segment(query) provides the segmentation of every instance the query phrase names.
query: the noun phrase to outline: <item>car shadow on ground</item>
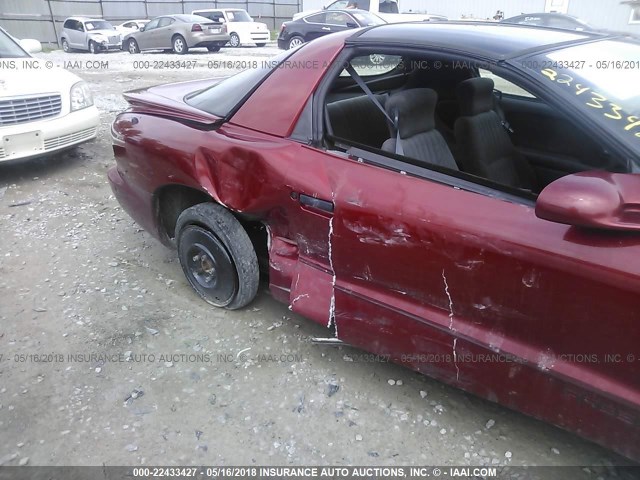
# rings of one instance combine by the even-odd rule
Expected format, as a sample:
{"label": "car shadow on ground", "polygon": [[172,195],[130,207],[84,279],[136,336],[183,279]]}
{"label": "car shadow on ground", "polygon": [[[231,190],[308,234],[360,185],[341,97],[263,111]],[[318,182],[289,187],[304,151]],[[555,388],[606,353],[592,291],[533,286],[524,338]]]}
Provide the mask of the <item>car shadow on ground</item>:
{"label": "car shadow on ground", "polygon": [[0,188],[37,177],[45,177],[62,175],[67,172],[71,172],[87,159],[88,155],[79,148],[73,149],[29,159],[22,159],[0,162]]}

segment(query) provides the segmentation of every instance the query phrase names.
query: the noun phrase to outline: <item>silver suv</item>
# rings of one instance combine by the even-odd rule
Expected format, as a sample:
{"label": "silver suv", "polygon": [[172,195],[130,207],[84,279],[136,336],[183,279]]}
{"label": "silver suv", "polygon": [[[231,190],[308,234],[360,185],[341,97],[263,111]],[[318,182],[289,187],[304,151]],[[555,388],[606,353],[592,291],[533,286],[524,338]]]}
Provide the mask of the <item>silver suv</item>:
{"label": "silver suv", "polygon": [[102,51],[115,50],[120,50],[121,46],[122,38],[119,32],[108,22],[102,19],[95,19],[84,17],[70,17],[64,23],[62,32],[60,36],[62,47],[65,52],[69,52],[73,50],[84,50],[93,53],[98,53]]}

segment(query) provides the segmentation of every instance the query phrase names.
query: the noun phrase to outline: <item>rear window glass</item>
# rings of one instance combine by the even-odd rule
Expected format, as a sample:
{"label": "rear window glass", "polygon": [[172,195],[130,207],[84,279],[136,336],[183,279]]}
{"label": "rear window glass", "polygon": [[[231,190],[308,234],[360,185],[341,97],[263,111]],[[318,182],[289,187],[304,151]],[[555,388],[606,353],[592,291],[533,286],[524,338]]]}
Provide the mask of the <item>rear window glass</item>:
{"label": "rear window glass", "polygon": [[111,30],[115,28],[108,22],[104,21],[89,21],[85,22],[85,24],[87,32],[88,31],[97,30]]}
{"label": "rear window glass", "polygon": [[196,108],[220,117],[225,117],[231,113],[237,105],[241,104],[244,99],[260,84],[267,78],[270,73],[292,54],[295,50],[283,52],[262,63],[259,68],[250,68],[225,79],[218,83],[206,89],[190,95],[185,99],[186,103]]}
{"label": "rear window glass", "polygon": [[389,0],[384,0],[379,3],[379,12],[382,13],[399,13],[398,5],[395,1]]}
{"label": "rear window glass", "polygon": [[231,10],[227,12],[227,15],[230,22],[251,22],[252,20],[248,13],[246,11],[242,10]]}
{"label": "rear window glass", "polygon": [[204,20],[208,20],[203,17],[198,15],[180,14],[176,14],[178,15],[173,15],[173,17],[180,21],[188,23],[194,23],[201,22]]}

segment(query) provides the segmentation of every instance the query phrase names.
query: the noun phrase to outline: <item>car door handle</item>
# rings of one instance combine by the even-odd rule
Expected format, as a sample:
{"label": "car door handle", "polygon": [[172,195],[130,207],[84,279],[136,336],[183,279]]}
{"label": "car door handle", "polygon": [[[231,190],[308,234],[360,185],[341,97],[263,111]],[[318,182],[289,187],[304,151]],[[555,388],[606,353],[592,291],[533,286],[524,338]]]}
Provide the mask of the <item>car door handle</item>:
{"label": "car door handle", "polygon": [[334,204],[330,201],[317,198],[304,194],[299,194],[298,197],[300,204],[306,207],[332,213],[334,212]]}
{"label": "car door handle", "polygon": [[330,27],[322,27],[322,30],[330,31],[331,30]]}

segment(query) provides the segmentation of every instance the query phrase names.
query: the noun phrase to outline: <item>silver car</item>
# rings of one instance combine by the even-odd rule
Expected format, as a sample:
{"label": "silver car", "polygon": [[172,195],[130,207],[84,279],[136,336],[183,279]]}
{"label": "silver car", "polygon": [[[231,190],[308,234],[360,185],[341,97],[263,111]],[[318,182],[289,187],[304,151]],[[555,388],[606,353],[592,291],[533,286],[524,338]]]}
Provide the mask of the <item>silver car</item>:
{"label": "silver car", "polygon": [[197,15],[177,14],[157,17],[139,30],[125,36],[122,43],[122,48],[133,54],[145,50],[171,50],[178,54],[186,54],[190,48],[199,47],[205,47],[212,52],[216,52],[230,40],[225,24],[219,23]]}
{"label": "silver car", "polygon": [[117,50],[121,49],[121,41],[122,37],[112,24],[102,19],[96,19],[84,17],[71,17],[65,20],[60,37],[62,47],[65,52],[69,52],[73,50],[84,50],[95,54],[102,51]]}

